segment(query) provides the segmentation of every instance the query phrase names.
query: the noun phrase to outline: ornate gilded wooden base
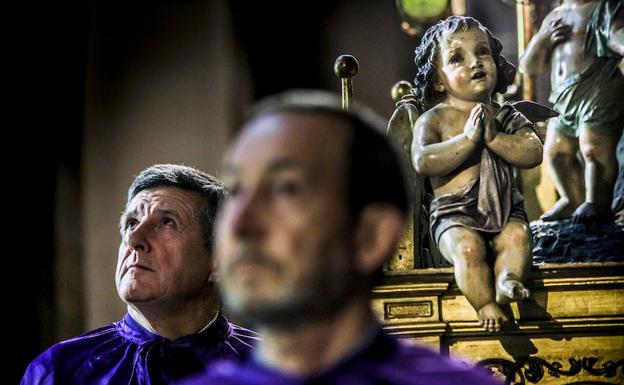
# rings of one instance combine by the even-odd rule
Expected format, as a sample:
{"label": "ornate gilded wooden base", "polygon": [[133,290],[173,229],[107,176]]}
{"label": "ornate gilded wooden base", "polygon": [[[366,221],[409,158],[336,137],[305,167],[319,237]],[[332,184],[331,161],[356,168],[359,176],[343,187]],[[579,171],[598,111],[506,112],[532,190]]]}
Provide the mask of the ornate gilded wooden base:
{"label": "ornate gilded wooden base", "polygon": [[383,284],[374,289],[372,307],[388,331],[402,338],[430,346],[450,355],[488,366],[511,383],[524,384],[624,384],[624,263],[578,263],[576,264],[542,265],[535,267],[527,283],[533,294],[531,301],[512,304],[505,309],[517,323],[497,334],[486,333],[479,325],[475,312],[455,285],[452,268],[388,272]]}

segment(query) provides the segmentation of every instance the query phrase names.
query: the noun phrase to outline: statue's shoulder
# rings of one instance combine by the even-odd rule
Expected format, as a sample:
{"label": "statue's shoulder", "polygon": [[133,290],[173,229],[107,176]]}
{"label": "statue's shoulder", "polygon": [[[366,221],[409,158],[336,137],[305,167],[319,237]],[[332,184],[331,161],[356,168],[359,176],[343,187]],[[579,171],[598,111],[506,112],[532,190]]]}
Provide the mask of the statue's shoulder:
{"label": "statue's shoulder", "polygon": [[422,119],[422,122],[428,124],[438,124],[442,121],[452,121],[466,118],[466,112],[448,104],[444,103],[439,103],[423,113],[419,119]]}
{"label": "statue's shoulder", "polygon": [[460,114],[462,110],[459,109],[446,103],[438,103],[426,112],[436,117],[451,114]]}
{"label": "statue's shoulder", "polygon": [[440,119],[449,114],[450,110],[446,107],[442,107],[439,105],[437,105],[421,114],[418,119],[417,124],[427,126],[439,122]]}

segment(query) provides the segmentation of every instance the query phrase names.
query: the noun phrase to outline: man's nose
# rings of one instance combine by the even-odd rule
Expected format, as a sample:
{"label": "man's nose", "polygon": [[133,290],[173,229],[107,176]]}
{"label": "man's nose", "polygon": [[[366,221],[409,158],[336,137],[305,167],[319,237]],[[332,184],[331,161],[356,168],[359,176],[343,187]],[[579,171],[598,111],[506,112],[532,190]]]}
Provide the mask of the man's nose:
{"label": "man's nose", "polygon": [[131,249],[144,252],[149,252],[151,248],[148,233],[151,231],[149,227],[149,223],[144,221],[138,224],[134,228],[129,230],[127,234],[127,243]]}
{"label": "man's nose", "polygon": [[[231,206],[231,230],[234,235],[246,238],[258,236],[262,230],[262,207],[260,194],[257,192],[250,191],[241,194],[230,202]],[[264,215],[268,214],[266,211]]]}

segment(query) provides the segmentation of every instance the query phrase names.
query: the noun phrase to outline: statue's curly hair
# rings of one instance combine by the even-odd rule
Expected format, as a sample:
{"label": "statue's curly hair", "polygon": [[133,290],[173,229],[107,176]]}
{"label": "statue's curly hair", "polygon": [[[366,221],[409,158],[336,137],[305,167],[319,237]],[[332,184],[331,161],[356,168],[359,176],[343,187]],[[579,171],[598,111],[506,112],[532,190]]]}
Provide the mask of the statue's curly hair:
{"label": "statue's curly hair", "polygon": [[434,83],[436,79],[436,67],[438,63],[439,41],[444,32],[454,33],[459,30],[465,31],[473,27],[481,28],[486,33],[493,58],[497,68],[497,83],[492,93],[504,93],[509,85],[513,83],[516,71],[515,67],[501,55],[502,47],[500,40],[493,36],[490,31],[474,18],[465,16],[452,16],[428,28],[415,51],[415,57],[414,61],[417,67],[417,71],[412,92],[415,96],[421,113],[431,108],[445,97],[446,93],[435,90]]}

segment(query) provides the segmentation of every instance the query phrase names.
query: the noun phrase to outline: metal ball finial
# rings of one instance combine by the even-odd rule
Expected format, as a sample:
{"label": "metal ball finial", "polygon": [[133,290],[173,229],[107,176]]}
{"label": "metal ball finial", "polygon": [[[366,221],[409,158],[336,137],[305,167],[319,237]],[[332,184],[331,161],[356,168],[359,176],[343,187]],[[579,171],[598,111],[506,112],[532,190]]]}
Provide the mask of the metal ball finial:
{"label": "metal ball finial", "polygon": [[405,95],[409,94],[411,90],[413,87],[411,83],[407,81],[403,80],[401,80],[394,85],[391,90],[391,96],[393,100],[393,101],[398,102]]}
{"label": "metal ball finial", "polygon": [[350,55],[341,55],[336,59],[334,67],[334,71],[337,76],[342,79],[346,78],[350,78],[354,77],[357,73],[359,68],[359,64],[357,60],[354,56]]}

